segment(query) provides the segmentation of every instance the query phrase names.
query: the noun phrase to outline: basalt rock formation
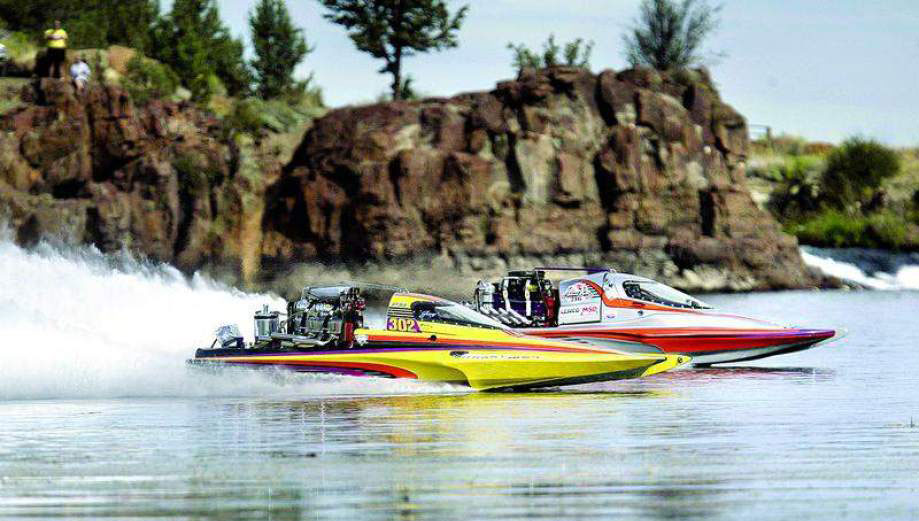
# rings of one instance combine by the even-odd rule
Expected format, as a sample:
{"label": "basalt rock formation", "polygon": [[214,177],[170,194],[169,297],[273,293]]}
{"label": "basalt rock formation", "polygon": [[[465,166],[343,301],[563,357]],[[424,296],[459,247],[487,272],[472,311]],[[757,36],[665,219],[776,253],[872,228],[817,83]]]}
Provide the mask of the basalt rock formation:
{"label": "basalt rock formation", "polygon": [[45,78],[38,86],[25,86],[21,95],[28,104],[4,115],[0,122],[0,215],[20,243],[28,244],[44,237],[69,243],[92,243],[104,251],[126,250],[191,271],[207,267],[226,268],[235,273],[254,272],[261,224],[264,183],[280,171],[281,163],[253,159],[251,142],[228,137],[221,123],[214,116],[184,104],[153,101],[137,107],[121,88],[96,85],[78,97],[67,82]]}
{"label": "basalt rock formation", "polygon": [[606,265],[651,276],[691,290],[737,290],[806,287],[817,283],[801,261],[795,239],[783,233],[774,219],[756,207],[745,184],[744,164],[748,142],[745,119],[721,100],[703,70],[665,76],[650,70],[605,71],[596,75],[582,69],[561,67],[527,72],[489,92],[338,109],[315,121],[301,141],[298,133],[285,144],[231,132],[217,117],[185,103],[153,100],[137,106],[120,87],[97,85],[78,97],[67,83],[49,79],[22,91],[23,103],[0,117],[0,216],[22,244],[47,236],[73,243],[92,243],[104,251],[127,250],[192,271],[204,269],[247,282],[268,283],[297,262],[357,267],[369,278],[387,265],[403,275],[408,267],[429,268],[430,280],[402,281],[407,285],[435,287],[457,274],[471,278],[539,264]]}
{"label": "basalt rock formation", "polygon": [[749,138],[744,118],[721,100],[704,70],[665,75],[649,70],[604,71],[597,76],[583,69],[558,67],[524,73],[515,81],[500,83],[494,91],[464,94],[447,99],[387,103],[335,110],[316,122],[268,194],[262,249],[262,262],[270,266],[302,261],[404,262],[408,259],[427,259],[431,266],[466,272],[492,272],[541,264],[607,265],[652,276],[694,290],[737,290],[804,287],[816,283],[799,256],[796,240],[782,232],[777,222],[753,203],[743,173]]}

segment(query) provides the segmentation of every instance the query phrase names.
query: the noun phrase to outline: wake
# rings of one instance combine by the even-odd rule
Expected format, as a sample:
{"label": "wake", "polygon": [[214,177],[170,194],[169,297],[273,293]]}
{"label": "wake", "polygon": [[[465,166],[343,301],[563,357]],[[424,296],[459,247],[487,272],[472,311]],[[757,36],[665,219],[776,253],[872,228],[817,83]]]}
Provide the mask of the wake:
{"label": "wake", "polygon": [[16,245],[5,235],[0,242],[0,400],[91,398],[232,396],[281,397],[291,399],[333,395],[456,392],[453,388],[410,381],[314,375],[289,375],[282,377],[254,373],[210,374],[189,369],[185,363],[197,347],[210,346],[216,326],[235,322],[251,340],[252,313],[264,304],[282,310],[285,302],[276,295],[245,293],[197,274],[189,278],[168,265],[140,261],[127,255],[105,255],[91,247],[58,247],[44,243],[28,251]]}
{"label": "wake", "polygon": [[804,263],[826,274],[873,289],[884,290],[919,290],[919,258],[914,254],[897,254],[876,250],[854,249],[835,249],[808,247],[802,247],[801,252]]}

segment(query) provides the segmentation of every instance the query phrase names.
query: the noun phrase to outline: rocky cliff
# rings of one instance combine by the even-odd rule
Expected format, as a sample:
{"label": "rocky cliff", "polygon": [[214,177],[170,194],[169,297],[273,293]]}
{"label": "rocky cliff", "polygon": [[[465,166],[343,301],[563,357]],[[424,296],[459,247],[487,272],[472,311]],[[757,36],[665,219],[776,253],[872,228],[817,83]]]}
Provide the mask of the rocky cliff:
{"label": "rocky cliff", "polygon": [[265,185],[277,175],[287,158],[271,140],[256,142],[248,136],[232,134],[220,120],[187,104],[154,101],[136,106],[123,89],[97,85],[78,97],[68,83],[47,79],[36,85],[24,85],[21,95],[26,104],[4,115],[0,123],[0,215],[20,243],[30,243],[44,237],[71,243],[92,243],[105,252],[126,250],[191,271],[204,268],[224,274],[252,276],[257,270]]}
{"label": "rocky cliff", "polygon": [[583,69],[557,68],[527,72],[489,92],[464,94],[452,98],[374,105],[336,110],[314,124],[276,184],[269,188],[262,255],[265,264],[284,265],[293,261],[340,259],[356,261],[401,262],[406,258],[427,259],[431,267],[468,272],[493,272],[536,264],[608,265],[662,279],[692,290],[739,290],[800,287],[815,284],[800,259],[795,239],[782,233],[776,221],[752,202],[743,171],[749,138],[744,118],[721,100],[704,70],[668,76],[649,70],[605,71],[597,76]]}
{"label": "rocky cliff", "polygon": [[315,121],[295,150],[270,135],[256,138],[229,132],[223,122],[187,104],[153,101],[137,107],[119,88],[98,86],[77,98],[66,84],[50,80],[22,92],[26,103],[2,115],[0,143],[0,209],[21,243],[49,235],[75,243],[93,243],[105,251],[128,249],[191,271],[203,268],[265,284],[298,263],[350,266],[372,280],[380,267],[421,269],[425,277],[402,283],[431,288],[447,277],[445,269],[471,277],[537,264],[605,264],[655,277],[692,290],[736,290],[805,287],[816,283],[802,263],[793,238],[782,233],[774,219],[754,205],[743,173],[748,134],[744,119],[721,100],[703,70],[668,76],[647,70],[605,71],[597,76],[583,69],[555,68],[527,72],[489,92],[339,109]]}

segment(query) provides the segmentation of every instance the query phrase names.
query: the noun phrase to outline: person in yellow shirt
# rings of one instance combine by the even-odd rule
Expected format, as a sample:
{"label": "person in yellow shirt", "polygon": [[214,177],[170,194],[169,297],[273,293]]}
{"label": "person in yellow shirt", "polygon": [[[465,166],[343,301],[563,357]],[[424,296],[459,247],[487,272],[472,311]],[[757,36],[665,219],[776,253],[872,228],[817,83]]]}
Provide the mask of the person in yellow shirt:
{"label": "person in yellow shirt", "polygon": [[67,40],[68,36],[65,30],[61,28],[61,20],[55,20],[53,29],[49,29],[45,31],[45,37],[47,48],[48,60],[49,58],[51,76],[57,78],[62,78],[62,72],[64,63],[66,59]]}

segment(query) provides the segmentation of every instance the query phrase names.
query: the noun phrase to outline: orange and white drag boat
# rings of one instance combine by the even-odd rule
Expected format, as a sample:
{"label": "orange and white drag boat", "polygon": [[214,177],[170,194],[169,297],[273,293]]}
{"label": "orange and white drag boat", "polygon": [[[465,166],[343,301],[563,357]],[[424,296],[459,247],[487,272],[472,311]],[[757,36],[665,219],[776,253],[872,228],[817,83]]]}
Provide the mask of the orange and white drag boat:
{"label": "orange and white drag boat", "polygon": [[[480,282],[476,289],[473,305],[475,309],[525,334],[554,339],[574,340],[589,345],[636,352],[659,352],[692,356],[692,364],[699,365],[746,361],[804,350],[837,336],[834,330],[787,327],[751,318],[717,311],[702,301],[654,280],[605,268],[540,268],[527,271],[513,271],[497,282]],[[553,283],[545,274],[552,272],[579,271],[583,275]]]}

